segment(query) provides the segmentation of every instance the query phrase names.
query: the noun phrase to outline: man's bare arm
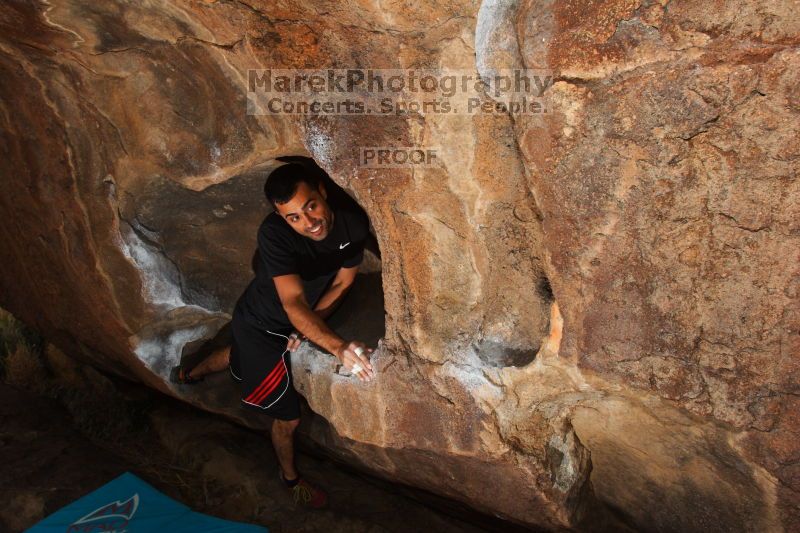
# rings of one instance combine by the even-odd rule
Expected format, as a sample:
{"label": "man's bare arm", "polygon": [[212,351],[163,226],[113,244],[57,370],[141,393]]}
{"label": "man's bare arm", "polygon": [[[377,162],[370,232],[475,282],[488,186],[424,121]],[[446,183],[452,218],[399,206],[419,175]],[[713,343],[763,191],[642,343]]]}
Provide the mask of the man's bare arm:
{"label": "man's bare arm", "polygon": [[331,284],[326,291],[320,298],[314,308],[315,313],[323,319],[327,319],[338,306],[353,284],[358,270],[358,266],[347,268],[340,268]]}
{"label": "man's bare arm", "polygon": [[312,310],[306,301],[300,277],[294,273],[273,278],[281,303],[292,325],[300,332],[321,347],[338,357],[346,344],[344,340],[331,330],[320,316]]}
{"label": "man's bare arm", "polygon": [[[314,308],[314,312],[322,318],[327,319],[336,309],[354,282],[357,273],[358,267],[353,267],[349,268],[340,268],[332,282],[320,298]],[[302,343],[307,338],[296,329],[287,342],[287,350],[294,351],[299,349]]]}
{"label": "man's bare arm", "polygon": [[300,278],[296,273],[273,278],[282,305],[292,325],[301,333],[339,359],[350,370],[356,362],[365,370],[357,376],[363,380],[369,380],[373,375],[372,367],[367,358],[360,354],[356,353],[356,348],[366,348],[362,343],[355,341],[349,343],[340,337],[328,327],[322,317],[312,310],[306,301]]}

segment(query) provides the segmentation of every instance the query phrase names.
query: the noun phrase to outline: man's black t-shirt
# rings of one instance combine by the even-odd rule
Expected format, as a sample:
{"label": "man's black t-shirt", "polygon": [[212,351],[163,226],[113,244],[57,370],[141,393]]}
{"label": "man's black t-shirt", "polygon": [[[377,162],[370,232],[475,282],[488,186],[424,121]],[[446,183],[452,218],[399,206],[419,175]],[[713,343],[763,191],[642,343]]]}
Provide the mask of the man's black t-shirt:
{"label": "man's black t-shirt", "polygon": [[270,213],[263,221],[258,231],[258,262],[255,279],[249,285],[237,305],[246,320],[257,327],[274,331],[292,329],[291,324],[278,296],[272,277],[289,274],[298,274],[301,279],[307,303],[313,308],[341,267],[357,267],[363,259],[363,252],[369,232],[369,224],[366,214],[351,200],[330,195],[328,199],[334,218],[332,227],[325,239],[317,241],[299,234],[276,212]]}

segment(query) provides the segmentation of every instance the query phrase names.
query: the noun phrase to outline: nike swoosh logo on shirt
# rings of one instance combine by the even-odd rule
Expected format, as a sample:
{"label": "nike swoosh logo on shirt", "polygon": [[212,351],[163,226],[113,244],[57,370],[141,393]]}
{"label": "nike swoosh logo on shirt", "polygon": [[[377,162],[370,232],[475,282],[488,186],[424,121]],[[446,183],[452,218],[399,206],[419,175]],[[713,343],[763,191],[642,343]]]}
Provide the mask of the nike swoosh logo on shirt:
{"label": "nike swoosh logo on shirt", "polygon": [[339,245],[339,248],[340,250],[343,249],[351,243],[349,242],[342,244]]}

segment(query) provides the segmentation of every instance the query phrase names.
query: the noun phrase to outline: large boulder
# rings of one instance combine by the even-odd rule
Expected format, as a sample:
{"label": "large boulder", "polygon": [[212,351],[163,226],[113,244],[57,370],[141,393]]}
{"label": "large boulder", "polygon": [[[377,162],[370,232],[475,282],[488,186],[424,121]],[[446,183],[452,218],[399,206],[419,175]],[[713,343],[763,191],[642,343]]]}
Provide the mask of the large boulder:
{"label": "large boulder", "polygon": [[[0,6],[0,95],[3,193],[0,197],[0,303],[74,355],[203,407],[258,425],[239,411],[236,391],[227,382],[183,391],[166,383],[168,369],[221,331],[250,276],[256,228],[268,209],[260,191],[264,176],[284,156],[309,156],[368,211],[380,248],[334,324],[345,336],[378,341],[376,380],[364,385],[340,371],[332,357],[307,346],[294,356],[294,379],[316,415],[303,433],[343,460],[398,482],[414,485],[529,526],[552,530],[609,527],[669,531],[788,531],[800,528],[798,402],[800,203],[798,191],[800,26],[791,1],[508,1],[411,3],[220,1],[104,2],[12,0]],[[506,69],[535,69],[550,75],[541,113],[509,113],[303,116],[248,113],[248,69],[350,68],[459,69],[490,77]],[[383,170],[361,166],[359,149],[372,146],[436,147],[436,164]]]}

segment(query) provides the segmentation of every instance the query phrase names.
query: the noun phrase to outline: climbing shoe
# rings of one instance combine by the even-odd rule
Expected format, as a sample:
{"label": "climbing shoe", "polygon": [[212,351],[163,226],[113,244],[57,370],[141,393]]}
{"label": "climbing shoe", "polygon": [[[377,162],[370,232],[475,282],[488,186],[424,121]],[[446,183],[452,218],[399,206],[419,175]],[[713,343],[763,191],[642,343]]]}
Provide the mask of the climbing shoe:
{"label": "climbing shoe", "polygon": [[204,380],[201,378],[193,378],[189,375],[192,369],[188,369],[180,365],[176,366],[171,369],[169,378],[170,382],[177,384],[186,385],[190,385],[198,383]]}
{"label": "climbing shoe", "polygon": [[291,493],[296,506],[303,506],[318,509],[324,508],[327,504],[328,497],[326,492],[312,485],[301,477],[293,481],[287,481],[279,471],[280,478],[287,488]]}

